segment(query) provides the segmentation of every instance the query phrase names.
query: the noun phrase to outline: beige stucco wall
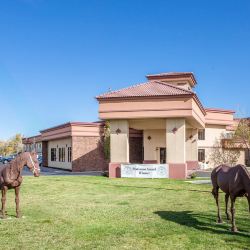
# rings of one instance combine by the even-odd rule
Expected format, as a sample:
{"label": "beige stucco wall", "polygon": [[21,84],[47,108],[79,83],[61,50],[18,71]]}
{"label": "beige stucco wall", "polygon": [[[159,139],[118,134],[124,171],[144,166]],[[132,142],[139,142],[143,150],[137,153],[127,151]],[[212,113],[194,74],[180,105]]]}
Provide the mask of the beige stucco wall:
{"label": "beige stucco wall", "polygon": [[[123,118],[136,118],[137,114],[139,117],[137,118],[150,118],[147,115],[149,111],[158,111],[164,113],[163,111],[190,110],[191,112],[192,106],[192,99],[189,97],[179,98],[170,97],[166,98],[143,98],[123,100],[99,100],[99,112],[100,118],[106,119],[110,119],[118,117]],[[175,115],[179,116],[178,115],[175,111]],[[126,115],[122,114],[126,112]],[[157,117],[157,114],[153,116]]]}
{"label": "beige stucco wall", "polygon": [[[179,118],[181,119],[167,119],[166,122],[166,126],[167,156],[167,163],[185,163],[186,161],[186,148],[185,144],[186,134],[186,123],[184,118]],[[177,127],[177,131],[174,134],[173,129]]]}
{"label": "beige stucco wall", "polygon": [[99,100],[99,115],[100,119],[130,119],[165,118],[184,117],[189,118],[193,120],[194,124],[204,128],[204,115],[193,98],[189,96],[187,97],[179,97],[169,96],[162,98],[141,98],[135,99],[113,100]]}
{"label": "beige stucco wall", "polygon": [[148,130],[153,129],[151,130],[157,129],[161,129],[165,130],[166,128],[166,119],[162,119],[158,118],[159,119],[143,119],[129,120],[129,127],[134,129],[141,130]]}
{"label": "beige stucco wall", "polygon": [[[48,141],[48,166],[51,167],[66,169],[72,170],[72,166],[71,162],[68,162],[68,147],[71,147],[72,143],[71,138],[64,138],[66,139],[62,139],[56,140]],[[59,162],[59,148],[63,148],[64,147],[65,149],[65,162]],[[56,161],[51,161],[51,148],[57,148],[57,154]],[[66,146],[67,144],[67,148]]]}
{"label": "beige stucco wall", "polygon": [[209,162],[208,165],[211,168],[215,167],[210,155],[213,147],[216,142],[216,141],[220,139],[222,134],[224,134],[226,131],[226,126],[222,125],[213,125],[207,124],[205,128],[205,140],[198,140],[198,148],[201,149],[205,149],[205,162]]}
{"label": "beige stucco wall", "polygon": [[71,135],[71,127],[69,126],[65,126],[67,127],[57,128],[59,129],[55,129],[51,130],[53,129],[43,132],[42,130],[41,134],[42,132],[42,140],[52,140],[59,139],[64,137],[67,138],[65,137],[70,137]]}
{"label": "beige stucco wall", "polygon": [[240,156],[237,162],[237,164],[240,164],[245,165],[245,150],[241,150],[240,152]]}
{"label": "beige stucco wall", "polygon": [[187,128],[186,131],[186,161],[197,161],[198,159],[198,129],[191,128]]}
{"label": "beige stucco wall", "polygon": [[[162,147],[162,148],[166,148],[166,130],[164,129],[153,129],[151,130],[144,130],[143,137],[144,135],[143,143],[144,141],[144,160],[157,160],[158,163],[160,163],[160,152],[159,148]],[[149,140],[148,138],[150,135],[151,139]]]}
{"label": "beige stucco wall", "polygon": [[103,131],[102,127],[97,125],[96,126],[90,125],[75,125],[71,127],[71,136],[89,136],[93,137],[94,136],[99,137],[100,135]]}
{"label": "beige stucco wall", "polygon": [[[129,124],[127,120],[111,120],[110,123],[110,136],[111,142],[110,140],[111,150],[111,162],[116,163],[116,162],[127,163],[129,162]],[[118,128],[120,131],[120,133],[117,133]]]}
{"label": "beige stucco wall", "polygon": [[52,140],[70,137],[71,136],[95,136],[99,137],[102,132],[103,129],[101,125],[97,124],[89,124],[85,123],[81,124],[82,123],[75,123],[77,124],[71,123],[73,124],[68,124],[64,126],[53,129],[48,129],[48,131],[42,131],[42,140]]}
{"label": "beige stucco wall", "polygon": [[200,107],[197,99],[192,99],[192,112],[193,124],[194,122],[193,126],[196,127],[197,127],[201,128],[205,126],[205,121],[204,110],[203,111],[203,113]]}
{"label": "beige stucco wall", "polygon": [[198,147],[200,148],[213,147],[213,146],[216,141],[216,140],[220,139],[222,134],[226,133],[226,127],[221,125],[206,125],[205,130],[205,140],[198,140]]}
{"label": "beige stucco wall", "polygon": [[234,116],[233,118],[234,113],[233,111],[229,111],[216,109],[206,109],[206,114],[205,118],[206,124],[217,124],[229,126],[227,125],[233,125],[234,123]]}

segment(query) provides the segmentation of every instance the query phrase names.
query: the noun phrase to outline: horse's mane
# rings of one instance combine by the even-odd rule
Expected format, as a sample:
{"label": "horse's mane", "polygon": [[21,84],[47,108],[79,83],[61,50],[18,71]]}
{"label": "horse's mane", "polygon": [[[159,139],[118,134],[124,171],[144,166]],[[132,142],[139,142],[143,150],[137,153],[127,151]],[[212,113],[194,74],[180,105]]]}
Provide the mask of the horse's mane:
{"label": "horse's mane", "polygon": [[22,153],[18,153],[18,154],[9,164],[10,168],[12,171],[15,170],[19,170],[18,167],[18,161],[22,160]]}

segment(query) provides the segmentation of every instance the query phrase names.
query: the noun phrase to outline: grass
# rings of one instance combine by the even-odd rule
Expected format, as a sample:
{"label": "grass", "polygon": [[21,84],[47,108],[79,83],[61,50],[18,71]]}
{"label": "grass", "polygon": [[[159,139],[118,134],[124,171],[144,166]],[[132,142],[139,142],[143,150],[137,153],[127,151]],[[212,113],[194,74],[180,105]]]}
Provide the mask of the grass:
{"label": "grass", "polygon": [[[166,179],[110,179],[103,177],[83,177],[79,176],[65,177],[42,177],[38,178],[25,177],[21,191],[21,206],[24,218],[20,219],[15,218],[14,194],[12,190],[8,192],[7,211],[11,219],[0,220],[0,241],[1,249],[20,249],[24,250],[33,249],[250,249],[250,220],[246,198],[238,199],[236,205],[236,220],[240,233],[232,234],[229,230],[230,225],[226,223],[219,225],[215,223],[216,217],[216,208],[213,198],[210,193],[211,189],[210,185],[198,185]],[[224,196],[221,195],[221,203],[224,210]]]}

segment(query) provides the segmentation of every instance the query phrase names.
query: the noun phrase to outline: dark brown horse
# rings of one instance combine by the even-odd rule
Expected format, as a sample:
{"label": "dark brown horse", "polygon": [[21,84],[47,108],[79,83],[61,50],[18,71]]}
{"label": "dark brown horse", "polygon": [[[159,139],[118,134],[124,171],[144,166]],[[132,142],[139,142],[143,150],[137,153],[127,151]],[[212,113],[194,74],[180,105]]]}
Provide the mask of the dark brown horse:
{"label": "dark brown horse", "polygon": [[223,223],[220,212],[219,199],[219,189],[226,193],[225,197],[226,209],[226,214],[228,221],[230,218],[228,211],[228,201],[230,196],[231,204],[231,220],[232,226],[231,230],[234,232],[238,232],[235,223],[235,201],[237,197],[247,196],[249,207],[249,213],[250,211],[250,175],[246,167],[242,165],[238,165],[231,167],[224,165],[220,165],[213,170],[211,174],[211,179],[213,187],[212,193],[216,201],[217,206],[218,210],[218,223]]}
{"label": "dark brown horse", "polygon": [[19,205],[19,196],[20,188],[22,181],[22,170],[24,166],[27,166],[33,173],[35,177],[39,177],[40,171],[39,164],[35,152],[23,152],[25,153],[20,153],[16,158],[9,163],[5,165],[0,166],[0,188],[2,192],[2,198],[1,200],[2,204],[2,208],[0,211],[2,215],[2,218],[6,218],[5,204],[6,202],[6,194],[8,189],[15,189],[16,214],[17,218],[20,218],[21,216]]}

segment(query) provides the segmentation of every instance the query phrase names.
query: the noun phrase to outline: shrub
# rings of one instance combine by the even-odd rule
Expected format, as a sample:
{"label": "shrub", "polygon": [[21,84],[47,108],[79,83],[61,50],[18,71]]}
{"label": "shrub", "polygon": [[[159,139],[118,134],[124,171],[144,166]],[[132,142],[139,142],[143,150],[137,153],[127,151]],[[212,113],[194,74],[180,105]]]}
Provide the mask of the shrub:
{"label": "shrub", "polygon": [[195,179],[197,176],[197,174],[196,173],[192,173],[190,176],[191,179]]}

